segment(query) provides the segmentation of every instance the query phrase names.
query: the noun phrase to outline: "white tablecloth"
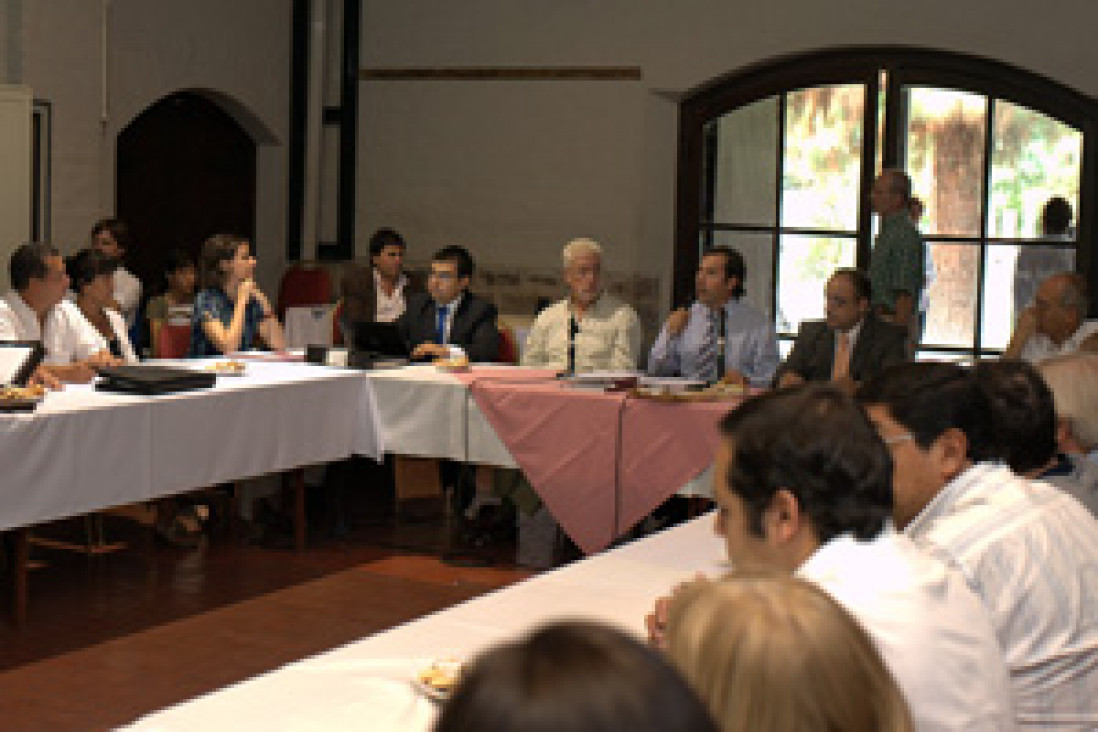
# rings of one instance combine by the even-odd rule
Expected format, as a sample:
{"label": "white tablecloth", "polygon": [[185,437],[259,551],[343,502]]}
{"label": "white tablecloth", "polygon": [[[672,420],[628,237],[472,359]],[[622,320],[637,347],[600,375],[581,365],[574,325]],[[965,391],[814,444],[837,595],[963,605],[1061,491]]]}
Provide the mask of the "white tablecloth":
{"label": "white tablecloth", "polygon": [[258,729],[269,730],[359,730],[412,732],[429,729],[436,708],[417,693],[410,681],[419,670],[437,658],[466,659],[499,640],[510,639],[542,623],[567,618],[584,618],[607,622],[639,636],[644,635],[643,618],[655,599],[698,571],[719,574],[723,547],[712,531],[712,516],[704,516],[690,523],[411,622],[387,631],[140,719],[131,729],[143,730]]}
{"label": "white tablecloth", "polygon": [[24,526],[228,481],[339,459],[355,454],[379,457],[381,449],[371,383],[361,372],[316,367],[300,363],[249,362],[244,377],[219,377],[215,388],[154,397],[127,396],[94,391],[90,386],[70,386],[61,392],[48,394],[35,413],[0,415],[0,506],[0,530]]}

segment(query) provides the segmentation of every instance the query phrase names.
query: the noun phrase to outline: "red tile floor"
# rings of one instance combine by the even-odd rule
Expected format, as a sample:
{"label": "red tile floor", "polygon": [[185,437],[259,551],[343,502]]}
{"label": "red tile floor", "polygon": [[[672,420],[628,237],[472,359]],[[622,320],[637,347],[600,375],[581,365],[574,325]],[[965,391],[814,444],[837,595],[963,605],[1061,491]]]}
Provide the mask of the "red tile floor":
{"label": "red tile floor", "polygon": [[[31,557],[44,565],[31,572],[29,621],[18,629],[5,617],[0,623],[0,714],[4,730],[97,730],[125,724],[138,716],[520,580],[531,572],[513,566],[514,544],[481,549],[474,562],[451,562],[444,558],[454,545],[446,518],[408,522],[357,517],[348,536],[334,540],[314,531],[307,551],[299,554],[290,550],[288,536],[256,545],[222,533],[212,535],[200,550],[180,550],[159,544],[148,529],[126,518],[106,517],[107,539],[127,543],[126,549],[97,556],[36,546]],[[81,538],[82,521],[54,524],[38,533]]]}

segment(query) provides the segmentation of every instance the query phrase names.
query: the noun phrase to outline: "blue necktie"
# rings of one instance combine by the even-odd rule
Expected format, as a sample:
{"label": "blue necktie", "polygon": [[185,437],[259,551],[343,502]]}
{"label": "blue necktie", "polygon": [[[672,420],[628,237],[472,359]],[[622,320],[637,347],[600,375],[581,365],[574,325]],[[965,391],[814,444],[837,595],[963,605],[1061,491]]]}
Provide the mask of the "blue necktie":
{"label": "blue necktie", "polygon": [[446,323],[450,306],[448,305],[441,305],[437,307],[436,332],[436,342],[441,345],[445,343],[446,327]]}

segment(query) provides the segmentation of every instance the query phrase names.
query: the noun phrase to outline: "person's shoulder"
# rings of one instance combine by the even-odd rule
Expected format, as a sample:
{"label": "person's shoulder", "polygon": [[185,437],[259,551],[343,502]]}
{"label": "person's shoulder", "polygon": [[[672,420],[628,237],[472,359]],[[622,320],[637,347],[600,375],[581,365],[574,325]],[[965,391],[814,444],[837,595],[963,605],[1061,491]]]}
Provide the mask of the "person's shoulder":
{"label": "person's shoulder", "polygon": [[827,321],[819,318],[812,320],[806,320],[802,321],[798,329],[797,339],[814,339],[826,333],[828,329]]}
{"label": "person's shoulder", "polygon": [[745,301],[741,298],[730,303],[730,309],[737,314],[737,317],[746,322],[750,322],[753,326],[764,327],[771,327],[771,321],[761,310],[750,303]]}
{"label": "person's shoulder", "polygon": [[863,332],[875,339],[888,340],[898,340],[906,342],[908,335],[907,329],[896,324],[882,321],[871,313],[867,315],[863,323]]}
{"label": "person's shoulder", "polygon": [[468,303],[469,311],[475,314],[490,314],[494,315],[497,311],[497,307],[491,300],[473,293],[466,292],[465,297]]}
{"label": "person's shoulder", "polygon": [[626,319],[631,321],[638,318],[637,312],[633,306],[621,298],[609,293],[603,293],[600,297],[600,303],[605,310],[604,311],[610,317]]}

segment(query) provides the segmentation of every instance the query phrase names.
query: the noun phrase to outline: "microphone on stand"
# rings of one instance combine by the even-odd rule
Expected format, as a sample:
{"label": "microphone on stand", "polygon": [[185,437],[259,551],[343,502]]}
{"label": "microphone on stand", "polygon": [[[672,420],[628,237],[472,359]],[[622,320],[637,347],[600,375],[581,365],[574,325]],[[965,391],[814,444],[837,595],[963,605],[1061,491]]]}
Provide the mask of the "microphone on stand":
{"label": "microphone on stand", "polygon": [[569,314],[568,333],[567,362],[567,374],[571,375],[575,373],[575,339],[579,332],[579,326],[573,314]]}
{"label": "microphone on stand", "polygon": [[725,346],[726,340],[726,309],[722,306],[719,313],[719,326],[717,342],[717,353],[716,376],[718,382],[722,380],[725,374],[726,364]]}

